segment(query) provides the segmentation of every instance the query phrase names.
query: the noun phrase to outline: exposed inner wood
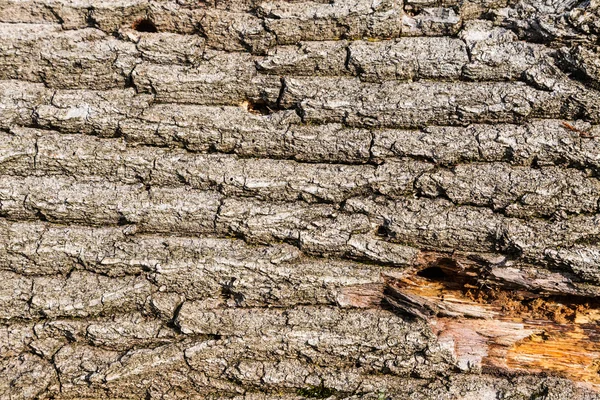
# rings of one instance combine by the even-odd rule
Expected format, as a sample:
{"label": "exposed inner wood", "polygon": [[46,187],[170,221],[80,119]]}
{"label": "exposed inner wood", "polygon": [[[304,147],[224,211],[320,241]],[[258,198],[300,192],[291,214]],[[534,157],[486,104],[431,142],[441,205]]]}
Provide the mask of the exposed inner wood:
{"label": "exposed inner wood", "polygon": [[[387,277],[386,299],[390,304],[416,316],[427,320],[440,342],[453,352],[461,369],[481,369],[548,373],[588,383],[598,391],[600,387],[600,306],[597,300],[578,295],[558,295],[535,284],[533,275],[529,288],[511,281],[505,271],[494,271],[503,267],[484,267],[468,261],[433,255],[434,261],[429,260],[426,268],[413,270],[399,277]],[[557,279],[556,283],[559,287],[562,283]]]}

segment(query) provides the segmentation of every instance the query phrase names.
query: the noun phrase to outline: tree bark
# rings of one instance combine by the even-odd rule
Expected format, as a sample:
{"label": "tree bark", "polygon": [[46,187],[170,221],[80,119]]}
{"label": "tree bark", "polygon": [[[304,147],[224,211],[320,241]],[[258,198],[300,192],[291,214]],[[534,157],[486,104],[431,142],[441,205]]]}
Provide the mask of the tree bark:
{"label": "tree bark", "polygon": [[272,0],[159,0],[2,0],[0,12],[0,399],[278,399],[598,399],[600,386],[600,6],[596,0],[580,2],[429,0]]}

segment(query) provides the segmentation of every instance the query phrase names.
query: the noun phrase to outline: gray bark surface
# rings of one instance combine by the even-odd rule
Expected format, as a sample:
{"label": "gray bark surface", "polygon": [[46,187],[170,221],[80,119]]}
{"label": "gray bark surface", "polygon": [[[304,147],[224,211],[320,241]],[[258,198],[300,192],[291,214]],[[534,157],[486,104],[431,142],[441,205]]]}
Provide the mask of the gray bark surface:
{"label": "gray bark surface", "polygon": [[[459,341],[449,342],[432,314],[478,320],[479,315],[439,306],[391,286],[407,274],[451,260],[461,273],[475,266],[485,285],[561,298],[563,303],[593,304],[600,295],[600,2],[592,1],[402,0],[0,0],[0,399],[363,399],[600,399],[600,357],[576,368],[596,373],[581,379],[566,369],[516,367],[465,358]],[[599,321],[585,325],[587,342],[600,343]],[[544,332],[521,327],[524,337],[536,338]]]}

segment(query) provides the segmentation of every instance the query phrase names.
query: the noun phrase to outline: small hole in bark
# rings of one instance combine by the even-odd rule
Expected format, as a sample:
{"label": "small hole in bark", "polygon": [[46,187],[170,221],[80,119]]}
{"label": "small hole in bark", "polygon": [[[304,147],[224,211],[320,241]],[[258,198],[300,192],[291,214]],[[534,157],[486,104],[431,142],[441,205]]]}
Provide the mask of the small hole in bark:
{"label": "small hole in bark", "polygon": [[241,103],[241,106],[251,113],[259,115],[269,115],[274,113],[280,110],[276,105],[268,103],[269,102],[259,100],[257,101],[252,101],[248,100]]}
{"label": "small hole in bark", "polygon": [[154,33],[158,32],[158,30],[156,26],[151,20],[147,19],[139,19],[132,25],[133,29],[134,29],[139,32],[149,32]]}
{"label": "small hole in bark", "polygon": [[39,219],[40,221],[47,222],[48,220],[46,216],[40,211],[38,210],[36,213],[36,215]]}
{"label": "small hole in bark", "polygon": [[93,16],[93,12],[92,10],[88,10],[88,12],[85,17],[85,20],[88,27],[96,27],[98,26],[97,22]]}
{"label": "small hole in bark", "polygon": [[396,236],[396,233],[391,230],[387,223],[385,223],[377,228],[377,235],[381,236],[386,237],[392,238]]}
{"label": "small hole in bark", "polygon": [[446,279],[446,274],[444,272],[441,267],[433,266],[435,267],[430,267],[425,269],[418,272],[417,275],[428,279],[436,281],[440,281],[444,280],[445,277]]}

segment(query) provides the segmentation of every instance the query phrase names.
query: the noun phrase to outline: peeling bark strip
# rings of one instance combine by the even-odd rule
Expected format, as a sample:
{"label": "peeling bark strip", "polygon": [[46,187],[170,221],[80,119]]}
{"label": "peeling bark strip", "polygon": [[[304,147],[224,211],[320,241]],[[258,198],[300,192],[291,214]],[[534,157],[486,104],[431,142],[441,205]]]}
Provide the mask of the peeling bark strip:
{"label": "peeling bark strip", "polygon": [[597,0],[0,0],[0,400],[142,399],[147,400],[220,399],[253,400],[281,399],[540,400],[600,400],[600,5]]}
{"label": "peeling bark strip", "polygon": [[600,303],[597,289],[580,288],[569,274],[546,272],[503,266],[485,266],[467,257],[427,254],[426,258],[430,260],[423,269],[408,271],[394,277],[388,277],[385,292],[385,300],[394,307],[427,321],[440,343],[452,351],[461,370],[496,370],[553,373],[567,378],[592,384],[596,390],[600,389],[599,363],[600,359]]}

